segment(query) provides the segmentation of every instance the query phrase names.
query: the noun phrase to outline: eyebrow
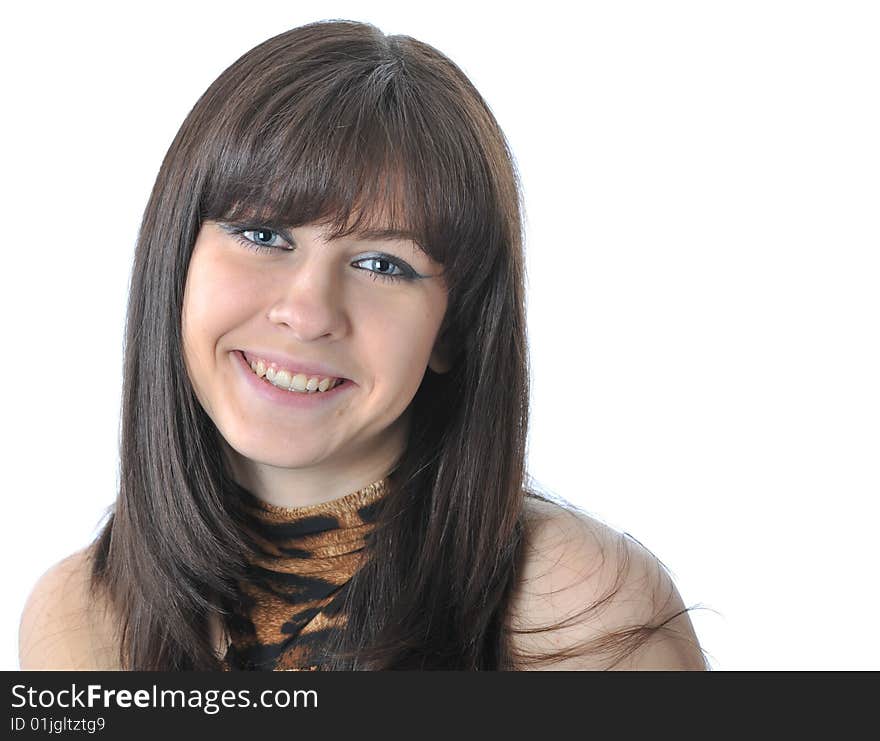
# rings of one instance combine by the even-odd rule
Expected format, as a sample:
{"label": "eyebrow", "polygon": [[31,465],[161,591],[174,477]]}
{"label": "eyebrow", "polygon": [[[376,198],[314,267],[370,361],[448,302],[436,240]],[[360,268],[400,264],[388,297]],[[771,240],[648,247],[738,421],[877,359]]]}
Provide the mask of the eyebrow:
{"label": "eyebrow", "polygon": [[408,230],[389,228],[366,228],[358,230],[351,235],[355,239],[367,241],[400,240],[412,241],[418,250],[425,252],[424,248],[414,233]]}

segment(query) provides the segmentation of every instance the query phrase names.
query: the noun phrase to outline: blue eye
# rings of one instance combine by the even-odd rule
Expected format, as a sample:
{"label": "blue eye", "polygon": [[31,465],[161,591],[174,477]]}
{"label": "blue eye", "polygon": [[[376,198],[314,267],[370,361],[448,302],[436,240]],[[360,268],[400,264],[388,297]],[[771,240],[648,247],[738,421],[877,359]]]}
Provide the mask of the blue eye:
{"label": "blue eye", "polygon": [[272,231],[268,229],[258,229],[256,230],[249,230],[244,234],[252,233],[255,235],[250,239],[260,244],[266,245],[274,241],[274,240],[277,235]]}
{"label": "blue eye", "polygon": [[231,236],[243,246],[256,252],[273,253],[288,252],[293,250],[292,241],[280,231],[263,226],[256,226],[217,222],[218,226]]}
{"label": "blue eye", "polygon": [[234,232],[245,245],[260,249],[263,251],[269,251],[279,249],[284,250],[288,250],[292,249],[286,240],[277,232],[269,228],[262,227],[250,229],[238,229]]}
{"label": "blue eye", "polygon": [[361,259],[352,264],[366,263],[368,267],[359,269],[367,270],[372,278],[380,278],[394,281],[399,280],[409,280],[417,276],[414,271],[405,264],[401,264],[387,256],[383,255],[378,255]]}
{"label": "blue eye", "polygon": [[[245,247],[258,252],[271,253],[292,252],[294,248],[290,239],[277,230],[262,226],[241,226],[223,223],[219,225]],[[388,281],[410,281],[425,277],[418,273],[404,261],[386,254],[379,253],[356,260],[352,265],[365,272],[374,280],[380,279]],[[367,267],[357,267],[363,263]]]}

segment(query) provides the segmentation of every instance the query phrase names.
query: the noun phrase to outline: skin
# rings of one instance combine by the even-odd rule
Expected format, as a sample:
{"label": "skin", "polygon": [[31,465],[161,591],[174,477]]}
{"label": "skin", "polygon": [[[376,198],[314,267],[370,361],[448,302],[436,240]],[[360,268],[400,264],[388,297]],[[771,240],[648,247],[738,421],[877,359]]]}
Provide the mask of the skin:
{"label": "skin", "polygon": [[[239,483],[270,504],[290,507],[310,505],[344,496],[388,475],[401,455],[407,435],[408,408],[428,367],[437,373],[448,370],[436,339],[447,307],[447,291],[440,267],[408,239],[367,239],[352,237],[329,241],[324,227],[312,224],[293,229],[231,233],[230,226],[205,221],[196,240],[186,279],[182,324],[185,365],[196,396],[221,433],[230,465]],[[341,398],[310,411],[283,408],[256,396],[240,376],[232,351],[258,348],[273,350],[310,362],[326,362],[355,383]],[[424,279],[390,281],[370,275],[406,270],[406,264]],[[392,258],[400,267],[368,260],[379,252]],[[264,247],[261,252],[250,248],[248,239]]]}
{"label": "skin", "polygon": [[[221,432],[229,461],[239,482],[267,502],[283,506],[303,506],[344,496],[388,474],[401,453],[406,435],[407,409],[427,368],[440,373],[450,369],[436,338],[448,304],[440,269],[409,240],[370,241],[351,239],[328,242],[322,229],[314,225],[287,231],[296,251],[254,252],[218,225],[207,222],[198,235],[187,276],[183,315],[184,361],[198,399]],[[526,501],[526,557],[511,600],[509,617],[514,649],[525,654],[578,647],[619,628],[670,619],[684,607],[675,586],[652,554],[595,520],[548,503]],[[119,619],[88,587],[90,552],[86,549],[53,566],[36,584],[22,614],[19,638],[21,669],[118,669]],[[239,378],[230,352],[252,345],[282,351],[311,362],[329,362],[357,384],[343,403],[302,413],[275,408],[255,395]],[[688,615],[680,615],[613,669],[705,669],[705,662]],[[372,281],[362,259],[379,251],[405,261],[426,279],[409,282]],[[576,655],[560,663],[529,668],[581,670],[606,668],[609,660],[600,653],[577,650]],[[220,657],[226,645],[218,618],[210,617],[210,636]],[[567,620],[598,601],[602,608],[573,621]],[[552,631],[530,631],[563,622]]]}
{"label": "skin", "polygon": [[[514,649],[525,654],[569,648],[600,638],[609,630],[664,620],[683,608],[682,600],[668,575],[649,552],[604,525],[580,513],[575,515],[549,503],[532,502],[526,509],[527,557],[513,595],[509,618],[515,633],[511,636]],[[47,570],[33,590],[22,614],[19,636],[20,667],[24,670],[118,670],[119,622],[107,605],[88,588],[89,553],[86,548]],[[704,670],[706,664],[688,614],[679,615],[629,657],[611,667],[618,670]],[[579,651],[577,655],[557,664],[523,666],[535,670],[589,670],[609,668],[608,656],[601,653]],[[569,618],[602,599],[602,608],[552,631],[528,632]],[[210,617],[210,635],[218,656],[224,656],[226,644],[219,618]],[[622,574],[620,589],[611,600],[606,597]]]}

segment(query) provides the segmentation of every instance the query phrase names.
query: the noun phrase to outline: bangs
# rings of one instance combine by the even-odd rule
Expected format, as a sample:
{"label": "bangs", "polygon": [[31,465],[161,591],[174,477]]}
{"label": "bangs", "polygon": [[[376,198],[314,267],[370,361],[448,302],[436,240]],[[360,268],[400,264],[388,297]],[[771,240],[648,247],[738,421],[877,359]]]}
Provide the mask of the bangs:
{"label": "bangs", "polygon": [[[444,265],[448,280],[456,281],[456,275],[478,260],[481,246],[491,242],[499,216],[487,166],[471,112],[438,80],[426,75],[415,80],[391,52],[407,37],[393,37],[383,58],[358,57],[355,49],[342,60],[333,56],[276,67],[279,71],[254,79],[255,71],[241,75],[231,91],[227,83],[214,131],[202,140],[206,176],[199,205],[202,218],[288,227],[317,223],[328,228],[330,238],[364,235],[406,237],[417,243],[433,260]],[[235,70],[235,64],[219,81]]]}

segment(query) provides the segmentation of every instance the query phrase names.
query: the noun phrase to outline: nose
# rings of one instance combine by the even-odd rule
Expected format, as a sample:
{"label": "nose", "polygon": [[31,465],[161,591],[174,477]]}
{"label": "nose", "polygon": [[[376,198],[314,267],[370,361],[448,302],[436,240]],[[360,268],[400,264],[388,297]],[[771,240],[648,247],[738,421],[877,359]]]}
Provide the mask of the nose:
{"label": "nose", "polygon": [[332,261],[326,256],[315,255],[283,270],[283,275],[279,276],[279,292],[269,308],[268,317],[271,322],[291,333],[292,337],[301,342],[310,342],[322,339],[337,339],[345,334],[348,322],[342,299],[342,287],[335,275]]}

